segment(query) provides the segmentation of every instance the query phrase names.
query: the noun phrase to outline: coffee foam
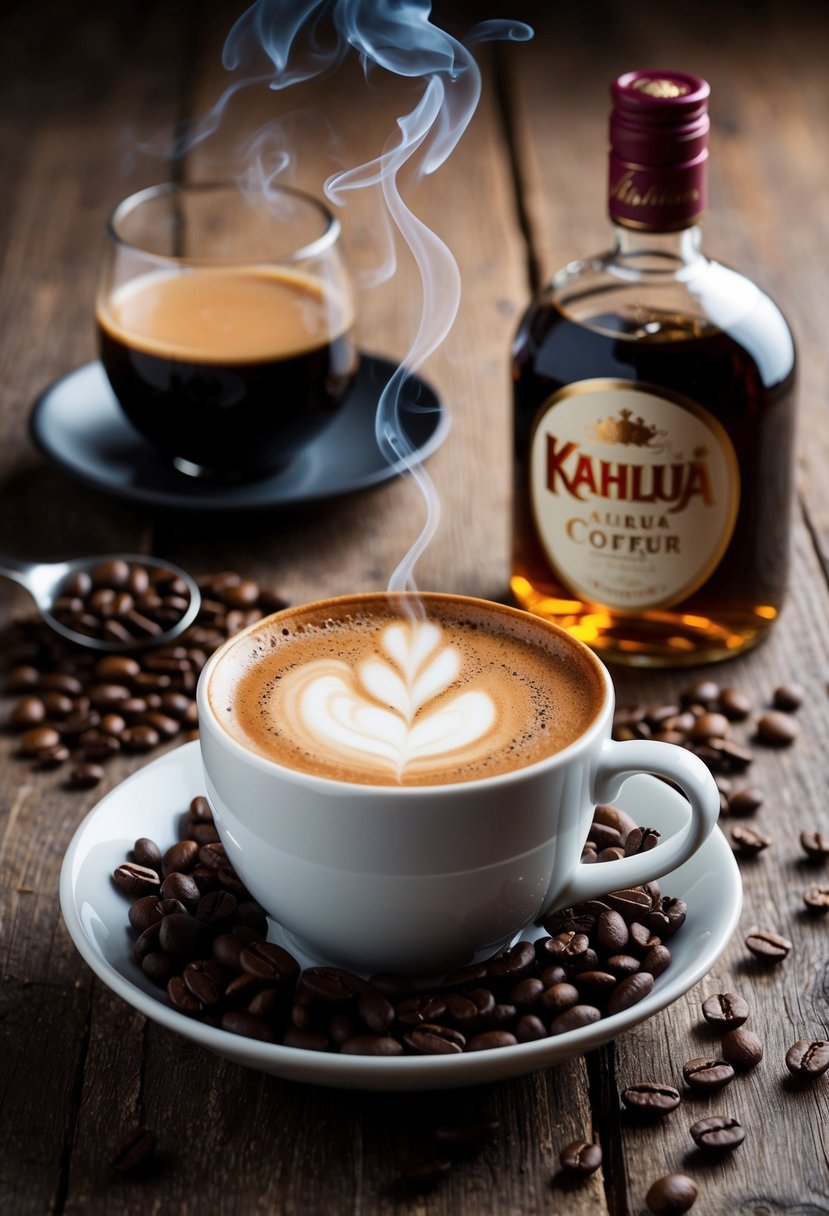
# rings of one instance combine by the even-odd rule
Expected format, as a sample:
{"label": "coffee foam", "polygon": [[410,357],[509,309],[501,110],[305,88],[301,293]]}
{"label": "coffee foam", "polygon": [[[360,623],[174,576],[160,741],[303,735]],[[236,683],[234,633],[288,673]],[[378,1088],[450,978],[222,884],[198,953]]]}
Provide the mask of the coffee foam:
{"label": "coffee foam", "polygon": [[581,735],[595,717],[605,695],[597,665],[536,623],[495,607],[482,610],[469,601],[428,603],[429,620],[402,619],[393,602],[381,597],[370,606],[350,603],[342,615],[331,616],[331,605],[283,614],[242,637],[223,658],[211,678],[207,694],[216,717],[229,734],[251,750],[292,768],[335,779],[370,784],[430,785],[473,780],[523,767],[564,748]]}
{"label": "coffee foam", "polygon": [[98,303],[97,320],[112,337],[148,355],[207,363],[238,363],[266,361],[308,353],[343,335],[354,321],[349,311],[333,291],[307,275],[286,268],[252,267],[190,267],[173,272],[167,270],[151,272],[122,286]]}

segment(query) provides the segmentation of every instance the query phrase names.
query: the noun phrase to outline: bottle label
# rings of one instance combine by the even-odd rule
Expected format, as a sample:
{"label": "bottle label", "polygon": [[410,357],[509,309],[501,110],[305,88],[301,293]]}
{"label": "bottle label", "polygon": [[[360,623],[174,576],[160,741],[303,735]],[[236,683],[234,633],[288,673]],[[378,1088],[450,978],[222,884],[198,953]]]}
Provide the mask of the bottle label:
{"label": "bottle label", "polygon": [[551,566],[569,589],[580,597],[621,611],[666,608],[683,600],[709,578],[724,555],[735,527],[740,495],[739,469],[732,443],[720,422],[699,404],[664,389],[637,382],[595,378],[570,384],[548,398],[537,416],[531,443],[530,490],[536,529]]}

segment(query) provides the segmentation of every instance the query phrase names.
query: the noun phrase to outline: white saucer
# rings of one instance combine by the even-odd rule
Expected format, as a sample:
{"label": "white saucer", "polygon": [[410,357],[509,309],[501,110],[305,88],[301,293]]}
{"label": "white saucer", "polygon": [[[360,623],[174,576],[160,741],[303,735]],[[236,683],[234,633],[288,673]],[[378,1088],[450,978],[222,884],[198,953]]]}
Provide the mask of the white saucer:
{"label": "white saucer", "polygon": [[[538,1070],[594,1048],[656,1013],[692,987],[711,969],[735,930],[741,906],[741,882],[731,849],[718,828],[693,858],[661,881],[664,893],[684,899],[689,906],[686,923],[671,943],[673,961],[647,998],[628,1010],[560,1036],[506,1048],[452,1056],[377,1058],[321,1053],[258,1042],[195,1021],[171,1009],[132,961],[126,899],[113,887],[111,876],[139,836],[148,836],[164,847],[178,838],[178,819],[194,796],[204,791],[198,742],[182,746],[148,764],[103,798],[78,827],[65,856],[60,879],[61,908],[70,934],[87,963],[104,983],[147,1017],[232,1061],[292,1080],[342,1088],[382,1090],[428,1090],[486,1083]],[[627,781],[618,803],[639,822],[654,825],[666,832],[674,831],[687,818],[687,803],[661,780],[641,775]],[[270,939],[282,940],[280,928],[272,924]]]}

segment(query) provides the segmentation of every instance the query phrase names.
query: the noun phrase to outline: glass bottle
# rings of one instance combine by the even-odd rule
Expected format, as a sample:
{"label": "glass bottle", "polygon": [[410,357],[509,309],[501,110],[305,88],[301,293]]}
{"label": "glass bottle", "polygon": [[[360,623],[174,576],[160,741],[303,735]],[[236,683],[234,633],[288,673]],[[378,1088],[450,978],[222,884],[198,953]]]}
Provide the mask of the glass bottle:
{"label": "glass bottle", "polygon": [[729,657],[758,642],[778,617],[786,589],[793,457],[795,353],[790,329],[775,303],[745,276],[704,256],[700,220],[705,204],[709,85],[685,72],[637,71],[621,76],[612,87],[609,207],[614,239],[609,253],[565,266],[532,304],[520,323],[513,350],[515,473],[511,588],[520,606],[558,623],[612,661],[645,665],[688,665]]}

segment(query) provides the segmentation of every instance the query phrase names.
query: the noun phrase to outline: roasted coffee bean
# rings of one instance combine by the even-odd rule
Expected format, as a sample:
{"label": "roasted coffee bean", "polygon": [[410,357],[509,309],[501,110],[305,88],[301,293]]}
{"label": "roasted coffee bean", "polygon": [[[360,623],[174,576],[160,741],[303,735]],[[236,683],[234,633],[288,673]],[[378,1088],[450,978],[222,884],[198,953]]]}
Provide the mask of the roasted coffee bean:
{"label": "roasted coffee bean", "polygon": [[804,830],[800,835],[801,846],[809,858],[816,860],[825,860],[829,855],[829,835],[816,830]]}
{"label": "roasted coffee bean", "polygon": [[110,1159],[111,1167],[121,1173],[137,1173],[147,1167],[155,1151],[156,1145],[156,1136],[152,1131],[143,1126],[139,1126],[123,1137],[117,1146]]}
{"label": "roasted coffee bean", "polygon": [[370,986],[368,986],[359,993],[357,1000],[357,1013],[370,1031],[382,1034],[389,1030],[395,1018],[395,1011],[393,1006],[382,993]]}
{"label": "roasted coffee bean", "polygon": [[167,994],[170,1005],[178,1012],[188,1015],[200,1014],[202,1007],[201,1003],[188,988],[182,976],[174,975],[167,984]]}
{"label": "roasted coffee bean", "polygon": [[557,1016],[550,1024],[549,1031],[551,1037],[592,1024],[601,1018],[601,1013],[598,1008],[585,1004],[577,1004]]}
{"label": "roasted coffee bean", "polygon": [[346,1040],[340,1047],[341,1053],[346,1054],[389,1057],[400,1055],[403,1049],[401,1043],[389,1035],[367,1033],[354,1036]]}
{"label": "roasted coffee bean", "polygon": [[106,655],[97,662],[94,672],[101,682],[120,684],[128,684],[141,670],[139,662],[135,659],[127,656],[115,655]]}
{"label": "roasted coffee bean", "polygon": [[162,856],[158,845],[148,837],[141,837],[136,840],[133,846],[132,855],[135,862],[139,865],[152,868],[158,872],[160,868]]}
{"label": "roasted coffee bean", "polygon": [[630,856],[649,851],[657,845],[662,835],[656,828],[636,827],[628,836],[625,842],[624,851],[624,856]]}
{"label": "roasted coffee bean", "polygon": [[118,866],[112,875],[113,881],[116,886],[134,899],[144,895],[157,895],[160,885],[160,879],[158,874],[155,870],[135,863],[126,862]]}
{"label": "roasted coffee bean", "polygon": [[242,970],[239,960],[242,951],[248,943],[238,933],[228,933],[220,934],[213,940],[212,953],[214,960],[227,971],[231,973],[237,973]]}
{"label": "roasted coffee bean", "polygon": [[493,978],[519,978],[529,973],[535,962],[535,948],[530,942],[520,942],[495,957],[488,966],[489,975]]}
{"label": "roasted coffee bean", "polygon": [[181,729],[179,721],[172,717],[158,712],[149,712],[144,715],[142,724],[156,731],[161,739],[171,739],[177,735]]}
{"label": "roasted coffee bean", "polygon": [[56,729],[47,725],[41,725],[26,729],[20,740],[20,751],[23,756],[34,757],[40,752],[61,745],[61,736]]}
{"label": "roasted coffee bean", "polygon": [[704,1020],[719,1030],[730,1031],[742,1026],[749,1016],[749,1007],[743,998],[733,993],[722,993],[712,995],[704,1000],[701,1007]]}
{"label": "roasted coffee bean", "polygon": [[165,877],[172,872],[186,873],[192,870],[199,856],[199,847],[195,841],[189,839],[185,839],[177,842],[164,853],[162,860],[162,873]]}
{"label": "roasted coffee bean", "polygon": [[728,797],[728,811],[731,816],[738,817],[746,817],[754,815],[764,801],[764,795],[759,789],[747,788],[735,792]]}
{"label": "roasted coffee bean", "polygon": [[686,1084],[693,1089],[706,1090],[720,1089],[732,1081],[735,1075],[733,1066],[725,1060],[710,1057],[701,1057],[690,1060],[683,1065],[682,1072]]}
{"label": "roasted coffee bean", "polygon": [[648,948],[641,961],[641,971],[649,974],[655,978],[662,974],[669,967],[672,960],[671,950],[663,944],[659,943]]}
{"label": "roasted coffee bean", "polygon": [[[633,949],[643,954],[662,939],[648,926],[638,921],[632,921],[629,926],[629,949]],[[650,913],[648,919],[652,917],[654,913]]]}
{"label": "roasted coffee bean", "polygon": [[820,1039],[804,1040],[796,1041],[788,1050],[785,1059],[786,1066],[791,1074],[803,1080],[814,1080],[821,1076],[829,1070],[829,1041]]}
{"label": "roasted coffee bean", "polygon": [[752,1031],[743,1026],[729,1031],[723,1035],[720,1046],[723,1057],[729,1063],[738,1071],[747,1071],[754,1068],[763,1059],[763,1046],[758,1036]]}
{"label": "roasted coffee bean", "polygon": [[113,736],[103,733],[98,730],[92,729],[81,734],[77,742],[85,759],[93,761],[105,760],[120,751],[120,741]]}
{"label": "roasted coffee bean", "polygon": [[644,1082],[625,1088],[621,1094],[622,1102],[627,1109],[636,1115],[662,1116],[674,1110],[680,1105],[681,1099],[680,1092],[670,1085],[656,1082]]}
{"label": "roasted coffee bean", "polygon": [[40,676],[38,686],[41,691],[57,691],[71,697],[80,697],[84,692],[84,687],[79,678],[67,672],[48,672]]}
{"label": "roasted coffee bean", "polygon": [[684,705],[698,704],[705,707],[717,701],[720,693],[720,689],[716,682],[706,677],[700,677],[692,682],[680,695],[680,702]]}
{"label": "roasted coffee bean", "polygon": [[302,1030],[294,1026],[289,1026],[284,1033],[282,1041],[285,1046],[314,1051],[324,1052],[329,1050],[330,1042],[328,1036],[322,1033],[310,1030]]}
{"label": "roasted coffee bean", "polygon": [[613,827],[619,832],[623,840],[627,835],[636,825],[636,822],[629,814],[613,804],[600,804],[595,807],[593,821]]}
{"label": "roasted coffee bean", "polygon": [[201,847],[207,844],[218,843],[220,839],[218,832],[212,825],[200,823],[191,823],[190,828],[190,837]]}
{"label": "roasted coffee bean", "polygon": [[93,764],[90,760],[89,764],[76,764],[67,777],[67,786],[71,789],[92,789],[103,780],[103,770],[100,764]]}
{"label": "roasted coffee bean", "polygon": [[236,915],[238,904],[236,897],[229,892],[217,890],[206,894],[199,900],[195,910],[195,917],[213,930],[230,924]]}
{"label": "roasted coffee bean", "polygon": [[[466,1043],[466,1039],[461,1032],[453,1028],[445,1027],[437,1024],[425,1023],[413,1029],[405,1032],[402,1037],[405,1045],[418,1054],[457,1054],[463,1051]],[[546,1029],[542,1028],[544,1037],[546,1037]]]}
{"label": "roasted coffee bean", "polygon": [[617,977],[610,972],[598,970],[590,971],[580,972],[574,977],[578,990],[580,998],[589,1002],[596,1002],[601,1003],[617,986]]}
{"label": "roasted coffee bean", "polygon": [[517,982],[509,991],[509,1001],[520,1009],[530,1008],[538,1003],[540,997],[545,990],[542,981],[536,976],[530,976]]}
{"label": "roasted coffee bean", "polygon": [[33,760],[36,768],[41,769],[53,769],[65,763],[70,757],[69,749],[64,744],[58,744],[57,746],[44,749],[35,754]]}
{"label": "roasted coffee bean", "polygon": [[814,912],[824,913],[829,911],[829,887],[822,887],[815,885],[805,890],[803,894],[804,903],[807,909]]}
{"label": "roasted coffee bean", "polygon": [[161,899],[156,895],[146,895],[135,901],[129,909],[129,918],[131,926],[140,934],[152,925],[158,923],[167,915],[174,913],[186,913],[186,908],[178,900],[170,899]]}
{"label": "roasted coffee bean", "polygon": [[606,1011],[609,1016],[628,1009],[643,999],[652,991],[654,982],[653,975],[645,971],[641,971],[622,980],[607,1000]]}
{"label": "roasted coffee bean", "polygon": [[737,853],[747,857],[757,856],[772,844],[772,838],[746,825],[736,825],[730,832],[732,845]]}
{"label": "roasted coffee bean", "polygon": [[219,1003],[223,994],[226,978],[222,969],[213,960],[197,960],[186,965],[182,974],[182,978],[187,989],[197,1000],[202,1007],[212,1007]]}
{"label": "roasted coffee bean", "polygon": [[748,697],[739,690],[732,688],[721,689],[717,702],[718,710],[731,721],[743,721],[750,715],[752,706]]}
{"label": "roasted coffee bean", "polygon": [[7,721],[10,728],[14,730],[27,730],[44,722],[47,715],[46,707],[43,700],[34,696],[28,696],[19,701],[11,713]]}
{"label": "roasted coffee bean", "polygon": [[186,912],[172,914],[163,918],[159,926],[159,942],[161,949],[177,958],[190,958],[197,954],[204,944],[205,936],[204,925]]}
{"label": "roasted coffee bean", "polygon": [[488,1030],[480,1033],[467,1040],[465,1051],[474,1052],[511,1046],[517,1043],[516,1035],[504,1030]]}
{"label": "roasted coffee bean", "polygon": [[618,912],[628,924],[639,919],[650,911],[652,907],[652,899],[650,893],[643,887],[637,887],[611,893],[605,898],[610,908]]}
{"label": "roasted coffee bean", "polygon": [[608,956],[605,961],[605,967],[618,978],[622,979],[637,972],[642,969],[640,961],[631,955],[621,954]]}
{"label": "roasted coffee bean", "polygon": [[696,742],[705,743],[712,739],[725,739],[728,734],[730,727],[729,719],[722,713],[711,711],[700,715],[696,720],[690,732],[690,738]]}
{"label": "roasted coffee bean", "polygon": [[789,713],[796,711],[802,705],[805,695],[803,687],[799,684],[791,682],[776,688],[773,693],[772,702],[774,709]]}
{"label": "roasted coffee bean", "polygon": [[188,816],[192,823],[196,823],[213,824],[213,815],[207,798],[203,796],[196,796],[191,801],[188,812]]}
{"label": "roasted coffee bean", "polygon": [[598,1144],[581,1140],[577,1140],[563,1147],[559,1154],[559,1159],[562,1169],[569,1175],[581,1177],[586,1177],[594,1173],[600,1166],[602,1162],[602,1151]]}
{"label": "roasted coffee bean", "polygon": [[617,829],[609,825],[604,825],[594,821],[588,833],[587,844],[594,845],[596,851],[612,847],[621,846],[623,842],[623,837]]}
{"label": "roasted coffee bean", "polygon": [[547,1030],[540,1018],[531,1014],[527,1014],[518,1019],[515,1029],[515,1034],[519,1043],[537,1041],[547,1037]]}
{"label": "roasted coffee bean", "polygon": [[262,942],[253,942],[242,951],[239,957],[239,963],[243,970],[255,978],[271,983],[294,980],[299,974],[299,964],[288,952],[274,943]]}
{"label": "roasted coffee bean", "polygon": [[607,910],[600,915],[596,923],[596,935],[600,948],[608,953],[616,954],[622,952],[628,943],[630,934],[627,923],[620,913],[612,910]]}
{"label": "roasted coffee bean", "polygon": [[165,988],[176,971],[176,965],[170,955],[160,951],[149,951],[140,961],[142,972],[154,983]]}
{"label": "roasted coffee bean", "polygon": [[200,848],[198,852],[198,856],[200,863],[217,872],[228,864],[227,856],[224,845],[220,842],[205,845]]}
{"label": "roasted coffee bean", "polygon": [[656,1180],[649,1189],[646,1196],[646,1202],[649,1209],[655,1216],[680,1216],[692,1207],[698,1195],[698,1187],[690,1177],[680,1174],[669,1174]]}
{"label": "roasted coffee bean", "polygon": [[755,930],[745,938],[745,945],[753,955],[765,962],[774,963],[784,960],[792,950],[792,942],[783,936],[764,930]]}
{"label": "roasted coffee bean", "polygon": [[124,750],[134,753],[145,753],[156,747],[160,740],[159,733],[150,726],[142,725],[129,726],[122,734],[121,741]]}
{"label": "roasted coffee bean", "polygon": [[539,1001],[544,1010],[555,1016],[578,1004],[580,999],[579,989],[569,982],[558,982],[542,992]]}
{"label": "roasted coffee bean", "polygon": [[221,1028],[235,1034],[256,1039],[260,1041],[272,1043],[276,1041],[274,1033],[264,1020],[243,1010],[229,1010],[222,1014],[220,1024]]}
{"label": "roasted coffee bean", "polygon": [[23,664],[10,668],[6,675],[4,687],[4,691],[9,694],[14,694],[33,689],[37,686],[40,680],[40,673],[36,667],[30,665]]}
{"label": "roasted coffee bean", "polygon": [[729,1153],[742,1144],[745,1138],[745,1131],[737,1119],[731,1116],[715,1115],[695,1122],[690,1128],[690,1134],[698,1148],[719,1153]]}
{"label": "roasted coffee bean", "polygon": [[488,1016],[495,1007],[495,999],[493,993],[487,989],[478,987],[466,993],[453,992],[446,995],[446,1008],[448,1016],[460,1026],[466,1029],[472,1028],[480,1022],[482,1018]]}
{"label": "roasted coffee bean", "polygon": [[760,717],[757,723],[757,737],[761,742],[771,746],[782,747],[791,745],[800,734],[799,724],[790,715],[779,710],[772,710]]}
{"label": "roasted coffee bean", "polygon": [[589,940],[585,934],[572,931],[557,934],[548,944],[548,953],[552,959],[561,960],[570,963],[578,959],[584,955],[589,947]]}
{"label": "roasted coffee bean", "polygon": [[173,872],[166,876],[161,884],[161,894],[164,899],[177,899],[189,910],[194,911],[202,897],[202,893],[191,875],[182,874],[177,872]]}

